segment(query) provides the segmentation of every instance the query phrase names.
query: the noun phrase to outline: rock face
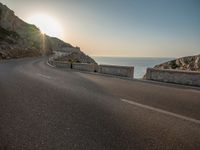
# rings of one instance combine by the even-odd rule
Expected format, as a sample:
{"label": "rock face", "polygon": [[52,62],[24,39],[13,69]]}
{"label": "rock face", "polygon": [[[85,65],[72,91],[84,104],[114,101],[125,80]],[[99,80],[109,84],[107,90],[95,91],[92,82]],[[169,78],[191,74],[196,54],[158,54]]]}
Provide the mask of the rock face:
{"label": "rock face", "polygon": [[180,70],[195,71],[200,71],[200,55],[195,55],[197,56],[190,56],[181,58],[174,60],[158,65],[157,65],[153,68],[160,69],[173,69]]}
{"label": "rock face", "polygon": [[86,55],[80,51],[80,49],[62,41],[60,39],[43,34],[41,32],[35,25],[32,25],[25,22],[16,16],[15,15],[13,11],[11,10],[6,6],[0,3],[0,59],[19,58],[24,57],[28,57],[37,56],[55,53],[60,52],[68,54],[74,52],[78,52],[85,57]]}
{"label": "rock face", "polygon": [[96,62],[91,58],[83,53],[84,52],[78,51],[74,51],[76,52],[72,52],[64,56],[59,57],[61,58],[55,59],[61,61],[66,61],[70,62],[74,63],[72,62],[77,63],[92,63],[96,64]]}

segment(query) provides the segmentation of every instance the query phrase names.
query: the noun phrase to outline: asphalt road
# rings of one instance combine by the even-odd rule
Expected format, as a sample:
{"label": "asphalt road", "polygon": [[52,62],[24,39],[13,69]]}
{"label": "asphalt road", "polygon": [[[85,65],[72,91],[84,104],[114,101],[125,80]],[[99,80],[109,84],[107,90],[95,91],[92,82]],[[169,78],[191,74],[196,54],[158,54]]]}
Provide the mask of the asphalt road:
{"label": "asphalt road", "polygon": [[200,150],[200,90],[187,87],[165,84],[161,84],[127,80],[105,76],[84,73],[72,71],[65,71],[50,67],[46,63],[45,58],[39,58],[35,59],[31,59],[13,60],[0,63],[0,150],[76,150],[155,150]]}

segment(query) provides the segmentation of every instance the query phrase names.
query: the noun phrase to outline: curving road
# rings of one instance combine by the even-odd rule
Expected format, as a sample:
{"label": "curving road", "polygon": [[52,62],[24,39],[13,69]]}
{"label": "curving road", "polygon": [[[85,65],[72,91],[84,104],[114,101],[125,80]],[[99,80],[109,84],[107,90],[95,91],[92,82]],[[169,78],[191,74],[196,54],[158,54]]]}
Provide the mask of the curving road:
{"label": "curving road", "polygon": [[65,71],[50,67],[46,63],[46,58],[38,58],[30,59],[12,60],[0,63],[0,150],[78,150],[138,150],[200,150],[200,89],[181,86],[133,80],[133,81],[105,76],[84,73],[72,71]]}

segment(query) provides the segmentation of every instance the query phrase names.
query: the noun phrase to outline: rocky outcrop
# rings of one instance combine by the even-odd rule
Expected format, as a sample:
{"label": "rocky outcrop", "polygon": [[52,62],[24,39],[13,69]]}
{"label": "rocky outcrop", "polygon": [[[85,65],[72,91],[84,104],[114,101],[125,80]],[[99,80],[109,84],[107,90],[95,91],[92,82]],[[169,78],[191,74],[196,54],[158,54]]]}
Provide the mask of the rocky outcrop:
{"label": "rocky outcrop", "polygon": [[17,32],[5,29],[1,27],[0,28],[0,59],[6,59],[15,58],[26,57],[37,56],[41,55],[41,53],[40,49],[35,46],[30,46],[32,45],[27,46],[27,44]]}
{"label": "rocky outcrop", "polygon": [[[80,49],[62,41],[60,39],[43,34],[41,32],[35,25],[32,25],[25,22],[16,16],[12,10],[11,10],[6,6],[0,3],[0,59],[5,59],[16,58],[37,56],[59,52],[61,52],[65,54],[68,54],[73,52],[77,52],[77,54],[79,54],[84,55],[81,57],[85,57],[85,54],[80,51]],[[89,58],[88,56],[88,60],[90,60]]]}
{"label": "rocky outcrop", "polygon": [[160,69],[173,69],[180,70],[195,71],[200,71],[200,55],[195,55],[197,56],[190,56],[181,58],[174,60],[158,65],[157,65],[153,68]]}
{"label": "rocky outcrop", "polygon": [[68,54],[62,56],[56,59],[58,61],[65,61],[73,63],[92,63],[96,64],[96,62],[91,58],[83,53],[84,52],[79,51],[75,51],[73,52],[72,52]]}

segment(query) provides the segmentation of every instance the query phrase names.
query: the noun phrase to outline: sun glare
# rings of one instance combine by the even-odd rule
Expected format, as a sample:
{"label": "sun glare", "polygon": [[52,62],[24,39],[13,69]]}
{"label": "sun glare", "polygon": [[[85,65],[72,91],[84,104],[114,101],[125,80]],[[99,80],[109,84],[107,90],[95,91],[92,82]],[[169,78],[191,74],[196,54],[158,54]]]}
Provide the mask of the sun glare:
{"label": "sun glare", "polygon": [[28,23],[36,25],[41,31],[44,34],[46,34],[50,36],[56,37],[60,37],[62,33],[62,29],[60,24],[53,18],[47,15],[43,14],[35,14],[37,15],[33,15],[27,18],[27,21]]}

